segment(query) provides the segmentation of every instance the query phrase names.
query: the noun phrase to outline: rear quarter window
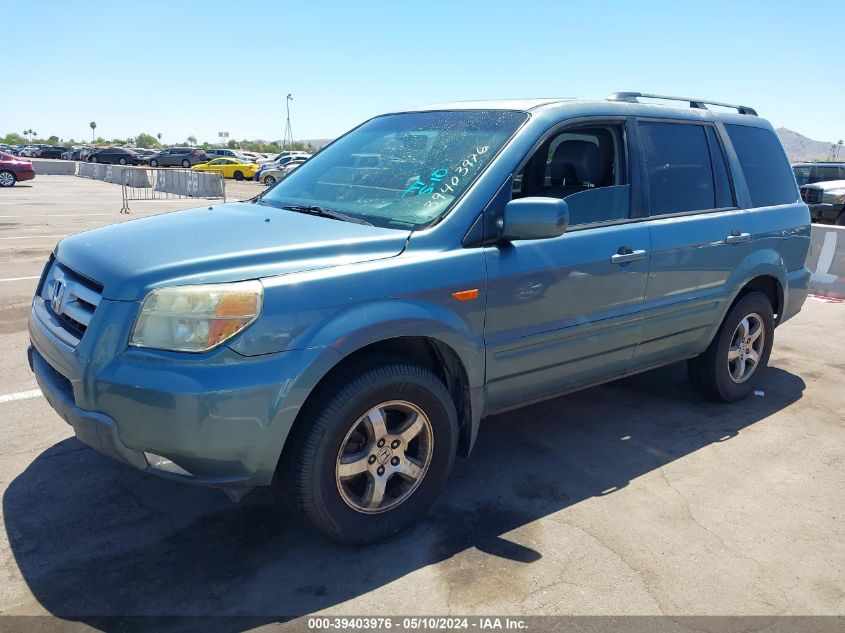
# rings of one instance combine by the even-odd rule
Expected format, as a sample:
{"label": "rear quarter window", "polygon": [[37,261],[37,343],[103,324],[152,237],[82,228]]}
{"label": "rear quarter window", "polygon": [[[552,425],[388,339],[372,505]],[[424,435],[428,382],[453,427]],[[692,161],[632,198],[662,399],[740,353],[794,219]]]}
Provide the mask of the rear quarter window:
{"label": "rear quarter window", "polygon": [[725,126],[740,163],[751,198],[752,206],[761,207],[795,203],[799,197],[795,179],[782,146],[774,132],[767,129],[727,123]]}

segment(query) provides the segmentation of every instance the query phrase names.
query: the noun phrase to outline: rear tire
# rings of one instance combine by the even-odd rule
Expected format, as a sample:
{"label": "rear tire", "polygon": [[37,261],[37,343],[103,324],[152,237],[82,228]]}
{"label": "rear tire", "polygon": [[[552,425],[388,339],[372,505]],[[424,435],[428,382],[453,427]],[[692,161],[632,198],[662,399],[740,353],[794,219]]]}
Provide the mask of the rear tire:
{"label": "rear tire", "polygon": [[339,371],[303,411],[286,444],[279,470],[279,482],[286,502],[295,514],[331,540],[347,544],[367,544],[385,539],[418,521],[433,503],[444,486],[453,465],[458,439],[456,410],[445,385],[429,370],[398,357],[378,356],[354,363]]}
{"label": "rear tire", "polygon": [[151,168],[157,168],[159,164],[157,160],[153,159],[149,162]]}
{"label": "rear tire", "polygon": [[843,210],[836,219],[834,223],[837,226],[845,226],[845,209],[843,209]]}
{"label": "rear tire", "polygon": [[240,181],[244,180],[244,176],[242,172],[240,171],[235,171],[234,174],[234,178],[236,181]]}
{"label": "rear tire", "polygon": [[751,292],[743,297],[731,308],[710,345],[701,355],[688,361],[688,370],[691,384],[710,400],[720,402],[732,402],[745,398],[753,392],[766,369],[773,343],[774,325],[773,308],[767,296],[759,292]]}
{"label": "rear tire", "polygon": [[266,186],[270,186],[274,184],[277,180],[272,176],[269,175],[264,178],[264,183]]}
{"label": "rear tire", "polygon": [[5,170],[0,172],[0,187],[12,187],[16,183],[17,179],[15,174],[10,171]]}

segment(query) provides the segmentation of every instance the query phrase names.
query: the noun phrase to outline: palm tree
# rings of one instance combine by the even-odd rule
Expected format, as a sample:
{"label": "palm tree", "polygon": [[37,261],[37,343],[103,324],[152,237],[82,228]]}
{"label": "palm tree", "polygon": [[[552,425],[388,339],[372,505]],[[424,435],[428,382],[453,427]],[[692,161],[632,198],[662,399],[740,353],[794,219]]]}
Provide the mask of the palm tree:
{"label": "palm tree", "polygon": [[191,135],[186,138],[188,145],[193,146],[197,145],[197,140],[195,136]]}
{"label": "palm tree", "polygon": [[88,124],[92,130],[92,142],[94,141],[95,137],[95,132],[94,132],[97,126],[96,122],[92,121]]}

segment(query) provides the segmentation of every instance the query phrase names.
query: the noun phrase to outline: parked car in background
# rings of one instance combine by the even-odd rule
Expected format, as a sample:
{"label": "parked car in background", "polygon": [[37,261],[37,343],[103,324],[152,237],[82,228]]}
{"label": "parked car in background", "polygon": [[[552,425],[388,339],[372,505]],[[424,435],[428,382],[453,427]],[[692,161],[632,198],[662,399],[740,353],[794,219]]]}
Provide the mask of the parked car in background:
{"label": "parked car in background", "polygon": [[145,164],[147,164],[151,158],[157,154],[159,150],[155,150],[144,148],[131,148],[139,157],[143,162]]}
{"label": "parked car in background", "polygon": [[295,157],[309,158],[312,154],[306,152],[294,151],[283,151],[273,156],[268,160],[263,162],[280,163],[284,159],[288,158]]}
{"label": "parked car in background", "polygon": [[256,173],[255,180],[262,182],[266,185],[270,186],[283,179],[307,160],[305,159],[294,159],[281,166],[273,167]]}
{"label": "parked car in background", "polygon": [[17,182],[32,180],[35,176],[34,168],[30,160],[23,160],[6,152],[0,151],[0,187],[11,187]]}
{"label": "parked car in background", "polygon": [[39,157],[40,158],[58,159],[62,157],[62,154],[66,152],[71,149],[65,146],[47,146],[42,148]]}
{"label": "parked car in background", "polygon": [[259,166],[254,163],[242,161],[227,157],[214,159],[208,162],[194,166],[192,169],[198,171],[210,171],[221,172],[225,178],[232,178],[236,180],[252,179]]}
{"label": "parked car in background", "polygon": [[830,223],[840,226],[845,226],[845,178],[838,180],[817,182],[800,187],[801,198],[808,205],[813,222]]}
{"label": "parked car in background", "polygon": [[793,163],[792,167],[798,186],[801,187],[805,185],[819,182],[845,180],[845,163],[841,162],[817,162],[813,163]]}
{"label": "parked car in background", "polygon": [[280,169],[292,161],[304,161],[311,157],[311,155],[302,153],[291,153],[287,152],[282,155],[277,155],[273,162],[264,163],[259,165],[259,169],[254,178],[257,181],[264,182],[263,175],[265,171],[273,169]]}
{"label": "parked car in background", "polygon": [[258,163],[265,158],[262,154],[255,152],[241,150],[240,153],[245,156],[253,162]]}
{"label": "parked car in background", "polygon": [[189,168],[193,166],[207,162],[210,158],[204,150],[196,148],[186,147],[171,147],[160,151],[149,157],[149,163],[151,167],[165,167],[180,166],[184,168]]}
{"label": "parked car in background", "polygon": [[136,165],[140,164],[144,161],[138,154],[131,150],[119,147],[108,147],[106,148],[99,148],[92,151],[87,158],[88,162],[96,163],[130,165]]}
{"label": "parked car in background", "polygon": [[32,158],[40,157],[42,148],[37,145],[29,145],[20,150],[19,155],[23,157],[27,157]]}
{"label": "parked car in background", "polygon": [[283,168],[272,166],[267,169],[262,169],[256,172],[253,178],[256,182],[261,182],[270,187],[283,178]]}
{"label": "parked car in background", "polygon": [[253,162],[251,158],[248,157],[239,151],[226,148],[210,148],[205,150],[206,154],[211,158],[220,157],[227,157],[236,159],[244,163],[248,163]]}
{"label": "parked car in background", "polygon": [[[603,101],[537,99],[456,103],[379,116],[360,125],[252,201],[187,210],[96,229],[61,239],[48,259],[30,308],[28,360],[43,394],[84,444],[140,470],[174,480],[225,487],[234,499],[254,487],[275,484],[295,516],[331,539],[352,545],[382,540],[419,521],[446,487],[456,456],[471,453],[482,418],[660,366],[687,360],[691,384],[715,402],[736,402],[754,393],[767,368],[776,328],[795,316],[805,303],[810,275],[805,263],[810,243],[810,220],[775,128],[746,106],[710,110],[704,101],[661,96],[683,107],[643,103],[641,93],[615,93]],[[725,432],[711,426],[712,410],[701,411],[702,433],[716,439]],[[453,509],[439,507],[443,521],[462,521]],[[85,453],[69,452],[62,459],[83,461]],[[486,485],[462,476],[461,487]]]}

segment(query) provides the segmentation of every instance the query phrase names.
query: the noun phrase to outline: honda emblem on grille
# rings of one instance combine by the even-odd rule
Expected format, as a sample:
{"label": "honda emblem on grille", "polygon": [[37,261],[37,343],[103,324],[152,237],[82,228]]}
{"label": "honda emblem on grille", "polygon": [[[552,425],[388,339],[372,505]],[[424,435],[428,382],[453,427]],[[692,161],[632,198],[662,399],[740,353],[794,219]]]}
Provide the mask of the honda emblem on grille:
{"label": "honda emblem on grille", "polygon": [[59,279],[55,279],[53,286],[53,295],[51,301],[51,307],[56,314],[61,314],[65,289],[65,285],[63,281]]}

